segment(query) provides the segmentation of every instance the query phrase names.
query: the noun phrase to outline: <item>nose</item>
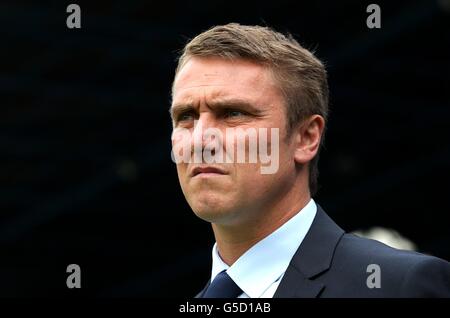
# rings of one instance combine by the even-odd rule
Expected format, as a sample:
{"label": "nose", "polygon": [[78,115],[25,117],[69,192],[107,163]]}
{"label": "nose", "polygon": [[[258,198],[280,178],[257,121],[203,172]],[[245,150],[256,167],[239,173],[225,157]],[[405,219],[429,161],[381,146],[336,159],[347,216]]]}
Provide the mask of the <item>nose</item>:
{"label": "nose", "polygon": [[216,128],[214,118],[212,118],[212,115],[206,112],[204,112],[199,115],[198,119],[194,121],[194,126],[192,134],[193,140],[194,145],[201,145],[203,149],[206,142],[207,136],[205,136],[205,132],[211,129],[212,128]]}
{"label": "nose", "polygon": [[222,143],[221,132],[218,127],[217,122],[212,114],[208,112],[202,112],[194,123],[194,126],[192,134],[191,148],[196,156],[202,156],[203,151],[208,147],[213,152],[215,147],[221,147]]}

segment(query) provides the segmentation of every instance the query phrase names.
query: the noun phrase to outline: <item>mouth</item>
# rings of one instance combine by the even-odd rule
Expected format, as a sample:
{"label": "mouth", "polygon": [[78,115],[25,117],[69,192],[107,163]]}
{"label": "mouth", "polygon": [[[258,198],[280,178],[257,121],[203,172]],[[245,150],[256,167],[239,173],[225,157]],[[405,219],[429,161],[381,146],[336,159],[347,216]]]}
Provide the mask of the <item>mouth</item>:
{"label": "mouth", "polygon": [[204,166],[200,167],[197,167],[193,169],[191,173],[191,177],[201,176],[204,177],[211,176],[215,176],[226,175],[227,173],[222,169],[217,167],[209,166]]}

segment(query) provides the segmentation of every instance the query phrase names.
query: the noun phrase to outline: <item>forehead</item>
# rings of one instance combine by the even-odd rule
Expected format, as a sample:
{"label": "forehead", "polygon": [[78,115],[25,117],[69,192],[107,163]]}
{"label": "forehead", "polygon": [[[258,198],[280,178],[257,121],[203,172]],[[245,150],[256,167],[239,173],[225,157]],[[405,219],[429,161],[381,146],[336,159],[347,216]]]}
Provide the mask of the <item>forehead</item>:
{"label": "forehead", "polygon": [[191,99],[202,93],[203,97],[223,97],[230,96],[244,98],[255,98],[277,92],[277,90],[269,70],[264,66],[251,61],[241,60],[227,60],[222,58],[212,57],[205,58],[193,57],[188,60],[178,73],[175,79],[173,89],[173,100]]}

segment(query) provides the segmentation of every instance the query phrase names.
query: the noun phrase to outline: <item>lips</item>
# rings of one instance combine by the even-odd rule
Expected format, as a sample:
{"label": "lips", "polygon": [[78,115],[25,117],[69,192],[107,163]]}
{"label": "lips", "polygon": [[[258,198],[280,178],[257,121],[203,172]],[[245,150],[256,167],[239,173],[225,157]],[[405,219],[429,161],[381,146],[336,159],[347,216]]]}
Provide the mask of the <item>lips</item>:
{"label": "lips", "polygon": [[195,167],[192,171],[191,176],[194,177],[201,174],[216,174],[223,175],[227,174],[224,170],[218,167],[208,166],[204,166],[200,167]]}

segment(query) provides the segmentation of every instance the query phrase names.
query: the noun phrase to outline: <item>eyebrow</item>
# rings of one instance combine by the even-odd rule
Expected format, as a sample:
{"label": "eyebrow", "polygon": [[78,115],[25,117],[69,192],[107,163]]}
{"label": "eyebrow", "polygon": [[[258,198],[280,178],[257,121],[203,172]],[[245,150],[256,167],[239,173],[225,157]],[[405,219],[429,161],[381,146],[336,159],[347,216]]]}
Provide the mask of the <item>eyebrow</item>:
{"label": "eyebrow", "polygon": [[177,105],[172,105],[169,110],[169,112],[171,116],[172,119],[175,119],[176,115],[179,114],[189,111],[191,111],[195,108],[194,105],[190,104],[175,104]]}
{"label": "eyebrow", "polygon": [[[258,114],[262,112],[262,110],[257,108],[257,107],[248,101],[241,99],[222,99],[224,100],[219,100],[208,103],[208,107],[215,109],[225,109],[229,108],[234,109],[238,109],[249,112],[249,113]],[[196,108],[192,103],[185,104],[179,103],[181,104],[176,104],[171,106],[169,110],[172,118],[178,114],[182,113],[186,111],[191,111]]]}

